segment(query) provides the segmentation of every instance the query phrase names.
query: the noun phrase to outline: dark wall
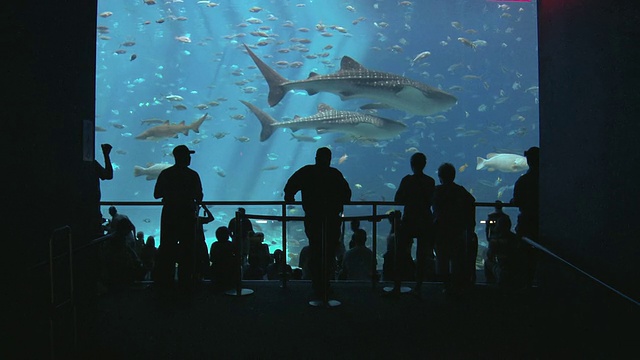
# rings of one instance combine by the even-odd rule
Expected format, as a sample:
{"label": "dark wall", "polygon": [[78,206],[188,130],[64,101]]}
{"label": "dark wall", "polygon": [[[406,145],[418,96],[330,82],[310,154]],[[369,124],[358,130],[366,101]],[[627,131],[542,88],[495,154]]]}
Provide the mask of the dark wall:
{"label": "dark wall", "polygon": [[637,119],[640,110],[638,48],[634,44],[639,37],[637,4],[633,1],[568,1],[540,0],[539,5],[539,32],[541,132],[541,236],[549,247],[571,262],[636,299],[640,299],[640,286],[637,280],[640,273],[640,221],[637,208],[640,197],[638,178],[640,128]]}

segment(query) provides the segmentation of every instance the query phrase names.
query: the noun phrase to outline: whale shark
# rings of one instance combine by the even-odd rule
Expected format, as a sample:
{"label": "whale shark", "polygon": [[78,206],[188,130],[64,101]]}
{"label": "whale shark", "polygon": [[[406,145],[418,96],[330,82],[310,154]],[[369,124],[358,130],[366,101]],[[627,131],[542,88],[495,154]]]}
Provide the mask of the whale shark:
{"label": "whale shark", "polygon": [[296,116],[291,120],[279,122],[262,110],[254,105],[244,100],[240,100],[258,119],[262,126],[260,137],[260,141],[262,142],[270,138],[275,129],[282,128],[290,128],[293,132],[303,129],[315,129],[318,134],[331,133],[335,132],[348,134],[356,139],[379,140],[391,139],[397,136],[407,128],[405,124],[401,122],[369,114],[349,111],[338,111],[326,104],[322,103],[318,105],[318,112],[313,115],[304,117]]}
{"label": "whale shark", "polygon": [[286,79],[265,63],[245,44],[244,45],[248,53],[266,80],[269,87],[268,104],[272,107],[278,104],[290,90],[304,90],[310,95],[314,95],[320,92],[328,92],[338,95],[343,101],[358,98],[365,98],[377,101],[377,103],[364,105],[362,109],[373,109],[392,108],[416,115],[429,115],[447,110],[457,103],[456,97],[439,89],[417,81],[398,75],[367,69],[355,60],[348,56],[342,56],[340,68],[336,73],[322,75],[312,72],[307,79],[294,81]]}

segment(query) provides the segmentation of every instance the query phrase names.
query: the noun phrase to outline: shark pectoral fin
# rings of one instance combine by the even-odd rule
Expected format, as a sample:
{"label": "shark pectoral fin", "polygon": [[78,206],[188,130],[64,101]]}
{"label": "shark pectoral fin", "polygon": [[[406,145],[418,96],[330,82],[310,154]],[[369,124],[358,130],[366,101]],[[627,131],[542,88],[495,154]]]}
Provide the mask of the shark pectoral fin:
{"label": "shark pectoral fin", "polygon": [[319,91],[308,89],[310,90],[306,90],[308,94],[309,95],[311,96],[317,94],[318,92]]}
{"label": "shark pectoral fin", "polygon": [[338,94],[342,101],[343,100],[347,100],[351,98],[354,94],[353,92],[347,91],[342,91],[338,93]]}
{"label": "shark pectoral fin", "polygon": [[381,103],[369,103],[371,104],[366,104],[361,106],[360,109],[366,110],[369,109],[389,109],[391,108],[389,105]]}
{"label": "shark pectoral fin", "polygon": [[317,134],[324,134],[328,132],[329,132],[329,130],[325,128],[317,128],[316,130]]}

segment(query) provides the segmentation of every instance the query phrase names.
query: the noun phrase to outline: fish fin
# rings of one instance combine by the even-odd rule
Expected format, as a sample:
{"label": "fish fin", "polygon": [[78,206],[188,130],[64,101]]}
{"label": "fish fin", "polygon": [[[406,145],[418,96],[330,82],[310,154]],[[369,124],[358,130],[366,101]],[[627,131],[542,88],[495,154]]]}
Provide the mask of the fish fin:
{"label": "fish fin", "polygon": [[487,158],[489,159],[494,157],[498,155],[497,153],[489,153],[488,155],[487,153]]}
{"label": "fish fin", "polygon": [[485,159],[484,159],[481,157],[477,157],[477,163],[476,170],[481,170],[485,167],[484,166]]}
{"label": "fish fin", "polygon": [[324,128],[317,128],[316,130],[317,134],[325,134],[330,131]]}
{"label": "fish fin", "polygon": [[144,169],[140,166],[136,165],[134,167],[134,177],[137,177],[143,175],[143,173]]}
{"label": "fish fin", "polygon": [[491,172],[495,171],[495,168],[489,168],[487,169],[490,173]]}
{"label": "fish fin", "polygon": [[348,56],[343,56],[341,60],[340,69],[339,71],[365,69],[361,64],[352,58]]}
{"label": "fish fin", "polygon": [[338,93],[338,94],[342,101],[343,100],[347,100],[355,94],[353,92],[343,91],[342,91]]}
{"label": "fish fin", "polygon": [[155,177],[151,175],[147,175],[146,178],[146,180],[154,180],[155,178]]}
{"label": "fish fin", "polygon": [[320,103],[317,108],[318,112],[328,111],[335,110],[331,106],[325,103]]}
{"label": "fish fin", "polygon": [[244,43],[245,48],[252,59],[265,78],[269,86],[268,103],[272,107],[278,104],[282,99],[286,93],[283,84],[288,82],[288,80],[279,74],[265,63]]}
{"label": "fish fin", "polygon": [[360,109],[366,110],[369,109],[387,109],[391,108],[389,105],[381,103],[369,103],[371,104],[366,104],[361,106]]}
{"label": "fish fin", "polygon": [[195,132],[195,133],[199,133],[199,128],[206,118],[207,118],[208,114],[209,113],[205,113],[204,115],[197,120],[193,122],[190,126],[191,130]]}
{"label": "fish fin", "polygon": [[240,100],[245,106],[249,108],[249,110],[253,112],[260,122],[261,126],[260,141],[262,142],[268,139],[272,134],[274,129],[273,125],[278,123],[275,119],[254,105],[244,100]]}

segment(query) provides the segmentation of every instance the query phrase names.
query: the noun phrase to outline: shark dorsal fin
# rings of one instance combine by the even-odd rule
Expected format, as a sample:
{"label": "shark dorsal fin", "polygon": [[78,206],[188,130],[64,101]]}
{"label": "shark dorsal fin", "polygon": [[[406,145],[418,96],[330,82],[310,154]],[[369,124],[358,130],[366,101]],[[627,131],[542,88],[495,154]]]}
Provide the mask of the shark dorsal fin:
{"label": "shark dorsal fin", "polygon": [[312,78],[318,76],[319,74],[315,72],[311,71],[313,72],[310,72],[308,78]]}
{"label": "shark dorsal fin", "polygon": [[294,115],[293,119],[296,120],[300,118],[300,116],[298,115]]}
{"label": "shark dorsal fin", "polygon": [[362,65],[352,58],[348,56],[343,56],[341,60],[340,69],[340,71],[351,70],[365,69]]}
{"label": "shark dorsal fin", "polygon": [[169,120],[165,120],[163,124],[165,125],[169,125],[170,123],[170,121]]}
{"label": "shark dorsal fin", "polygon": [[317,108],[318,112],[321,112],[335,110],[329,105],[324,103],[320,103]]}
{"label": "shark dorsal fin", "polygon": [[185,120],[184,120],[180,122],[179,125],[185,125]]}

